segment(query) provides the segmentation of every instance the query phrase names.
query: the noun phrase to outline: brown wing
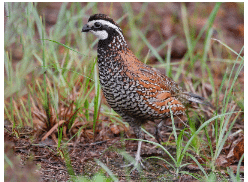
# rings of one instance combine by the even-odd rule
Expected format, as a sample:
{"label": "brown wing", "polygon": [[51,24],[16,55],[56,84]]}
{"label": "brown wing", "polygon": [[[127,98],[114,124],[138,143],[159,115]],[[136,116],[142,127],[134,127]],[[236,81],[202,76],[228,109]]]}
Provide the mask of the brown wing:
{"label": "brown wing", "polygon": [[125,53],[124,52],[120,54],[122,58],[123,64],[126,65],[126,74],[135,81],[139,83],[136,91],[141,95],[142,95],[147,102],[146,104],[151,108],[155,110],[159,114],[166,113],[170,113],[169,105],[174,115],[181,114],[185,109],[184,105],[177,99],[173,96],[179,95],[177,94],[183,91],[174,81],[169,78],[165,76],[155,69],[143,63],[136,58],[131,51]]}

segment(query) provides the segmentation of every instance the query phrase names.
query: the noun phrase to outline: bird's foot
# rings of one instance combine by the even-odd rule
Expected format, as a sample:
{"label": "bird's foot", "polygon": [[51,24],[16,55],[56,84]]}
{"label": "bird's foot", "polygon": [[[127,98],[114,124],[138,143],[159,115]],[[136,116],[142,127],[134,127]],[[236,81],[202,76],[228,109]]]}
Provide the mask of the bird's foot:
{"label": "bird's foot", "polygon": [[133,167],[130,173],[131,173],[136,170],[139,172],[140,170],[141,172],[141,167],[144,168],[145,168],[144,164],[142,163],[142,159],[140,155],[140,153],[142,141],[139,141],[138,144],[138,148],[135,158],[135,160],[130,163],[130,164],[122,166],[123,167],[128,167],[133,166]]}
{"label": "bird's foot", "polygon": [[131,173],[136,170],[139,172],[141,171],[141,168],[145,169],[146,168],[142,162],[142,159],[139,154],[139,156],[136,155],[135,160],[133,161],[129,164],[121,166],[122,167],[128,167],[133,166],[133,167],[130,172]]}

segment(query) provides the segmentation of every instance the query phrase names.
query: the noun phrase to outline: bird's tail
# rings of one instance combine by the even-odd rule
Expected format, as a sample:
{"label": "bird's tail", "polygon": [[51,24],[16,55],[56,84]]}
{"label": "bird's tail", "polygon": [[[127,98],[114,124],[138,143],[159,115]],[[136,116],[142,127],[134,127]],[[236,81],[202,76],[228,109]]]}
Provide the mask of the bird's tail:
{"label": "bird's tail", "polygon": [[191,102],[195,103],[202,104],[212,107],[211,103],[207,101],[206,100],[205,98],[195,94],[188,92],[184,92],[181,94],[182,98],[191,103]]}

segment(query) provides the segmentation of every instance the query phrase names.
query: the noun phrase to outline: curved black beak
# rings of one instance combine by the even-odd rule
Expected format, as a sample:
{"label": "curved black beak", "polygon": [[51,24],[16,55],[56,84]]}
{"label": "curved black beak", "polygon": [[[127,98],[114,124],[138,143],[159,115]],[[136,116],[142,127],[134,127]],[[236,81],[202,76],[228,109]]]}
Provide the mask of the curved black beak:
{"label": "curved black beak", "polygon": [[88,24],[85,24],[82,29],[82,32],[88,32],[90,29],[91,31],[91,29]]}

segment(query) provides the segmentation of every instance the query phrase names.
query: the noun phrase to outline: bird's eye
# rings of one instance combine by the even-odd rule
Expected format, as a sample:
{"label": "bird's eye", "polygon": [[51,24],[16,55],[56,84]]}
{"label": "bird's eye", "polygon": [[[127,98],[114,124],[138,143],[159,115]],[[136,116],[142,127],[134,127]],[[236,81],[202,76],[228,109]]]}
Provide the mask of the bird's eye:
{"label": "bird's eye", "polygon": [[94,25],[95,28],[100,28],[101,27],[101,23],[97,22],[95,22]]}

